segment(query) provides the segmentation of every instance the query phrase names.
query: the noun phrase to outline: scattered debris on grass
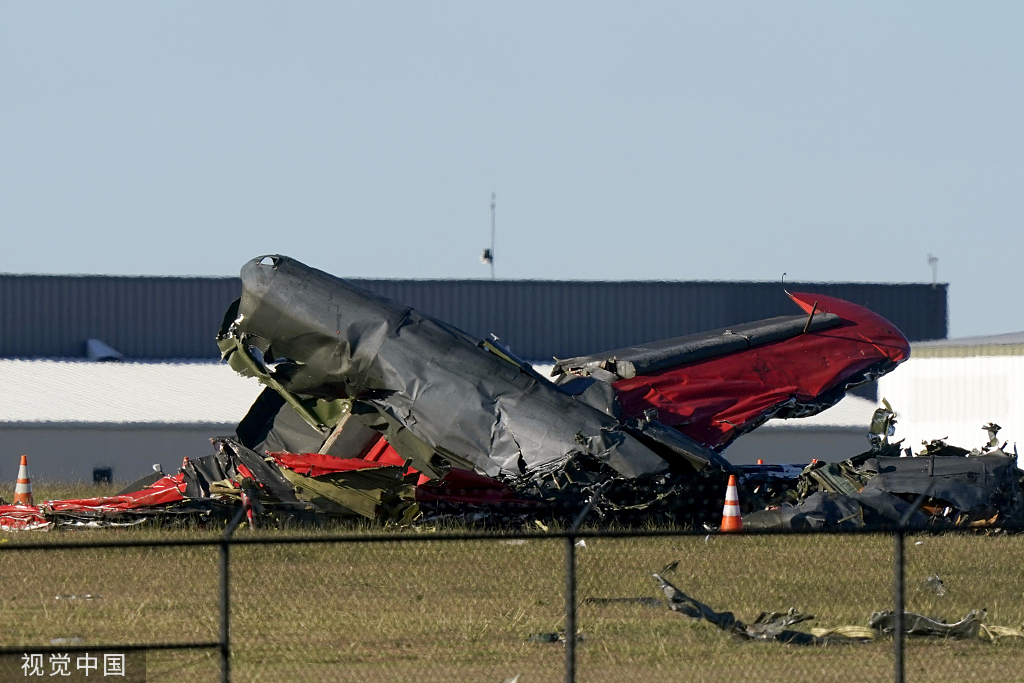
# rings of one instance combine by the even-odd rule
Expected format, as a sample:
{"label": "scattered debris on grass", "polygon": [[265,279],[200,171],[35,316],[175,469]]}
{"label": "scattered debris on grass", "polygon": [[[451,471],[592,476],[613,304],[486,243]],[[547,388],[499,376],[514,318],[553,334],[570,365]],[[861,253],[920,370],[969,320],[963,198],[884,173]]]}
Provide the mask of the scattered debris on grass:
{"label": "scattered debris on grass", "polygon": [[[530,635],[527,640],[532,643],[566,643],[566,636],[564,631],[548,632],[533,634]],[[576,642],[584,642],[585,638],[584,633],[576,633]]]}
{"label": "scattered debris on grass", "polygon": [[774,612],[762,612],[750,626],[737,619],[732,612],[717,612],[705,604],[684,593],[656,572],[653,576],[668,600],[668,605],[671,610],[697,620],[704,620],[735,637],[744,640],[768,641],[798,645],[833,645],[860,642],[871,638],[853,637],[832,631],[820,636],[805,632],[793,630],[787,627],[814,619],[812,615],[804,614],[793,608],[784,613]]}
{"label": "scattered debris on grass", "polygon": [[59,595],[55,596],[54,600],[85,600],[89,601],[97,599],[102,599],[101,595],[86,594],[82,595],[75,595]]}
{"label": "scattered debris on grass", "polygon": [[654,608],[664,607],[664,603],[659,599],[651,597],[627,597],[611,598],[589,597],[581,601],[585,604],[591,604],[605,606],[616,604],[636,604],[647,607]]}
{"label": "scattered debris on grass", "polygon": [[[869,618],[867,627],[848,625],[831,628],[812,628],[809,633],[788,628],[816,618],[791,608],[786,612],[763,612],[749,625],[737,619],[732,612],[717,612],[707,605],[684,593],[656,572],[653,576],[668,600],[668,609],[694,619],[706,621],[740,640],[756,640],[798,645],[832,645],[868,642],[884,636],[891,637],[895,628],[895,613],[891,611],[874,612]],[[1008,627],[983,624],[987,614],[984,609],[972,611],[958,622],[948,623],[911,612],[903,612],[903,634],[912,636],[967,640],[978,639],[990,642],[1007,637],[1024,638],[1024,631]]]}
{"label": "scattered debris on grass", "polygon": [[938,575],[929,575],[924,581],[920,589],[922,591],[940,597],[946,596],[946,591],[944,583]]}

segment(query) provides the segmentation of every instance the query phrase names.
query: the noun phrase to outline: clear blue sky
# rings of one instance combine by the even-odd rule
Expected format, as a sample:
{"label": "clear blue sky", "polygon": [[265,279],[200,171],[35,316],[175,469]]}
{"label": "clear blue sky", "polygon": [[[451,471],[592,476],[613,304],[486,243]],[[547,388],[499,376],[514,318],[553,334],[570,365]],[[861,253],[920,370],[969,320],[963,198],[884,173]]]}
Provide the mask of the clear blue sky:
{"label": "clear blue sky", "polygon": [[1020,274],[1024,233],[1024,3],[709,3],[183,3],[10,3],[0,6],[0,272],[230,275],[257,253],[282,252],[339,275],[380,277],[487,277],[478,255],[489,240],[489,193],[498,192],[497,275],[502,278],[633,279],[778,279],[928,282],[927,254],[939,256],[939,280],[951,282],[951,334],[962,336],[1024,329],[1024,290]]}

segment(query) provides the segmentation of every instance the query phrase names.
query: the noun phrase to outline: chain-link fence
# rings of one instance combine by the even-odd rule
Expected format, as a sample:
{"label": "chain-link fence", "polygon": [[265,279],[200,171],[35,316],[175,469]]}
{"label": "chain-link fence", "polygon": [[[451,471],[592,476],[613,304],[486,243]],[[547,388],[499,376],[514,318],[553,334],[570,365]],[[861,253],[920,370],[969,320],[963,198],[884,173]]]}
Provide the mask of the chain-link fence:
{"label": "chain-link fence", "polygon": [[[49,537],[8,540],[0,545],[4,586],[0,614],[5,626],[2,653],[21,664],[26,653],[50,656],[114,650],[144,651],[149,681],[451,681],[596,681],[851,681],[1020,680],[1024,638],[1016,636],[1024,619],[1024,535],[996,531],[727,534],[658,529],[606,530],[588,529],[540,532],[352,531],[335,535],[244,530],[221,537],[195,532],[103,532],[84,541],[53,542]],[[14,681],[31,679],[16,665],[5,669]],[[903,601],[903,628],[893,627]],[[898,635],[938,629],[933,636]]]}

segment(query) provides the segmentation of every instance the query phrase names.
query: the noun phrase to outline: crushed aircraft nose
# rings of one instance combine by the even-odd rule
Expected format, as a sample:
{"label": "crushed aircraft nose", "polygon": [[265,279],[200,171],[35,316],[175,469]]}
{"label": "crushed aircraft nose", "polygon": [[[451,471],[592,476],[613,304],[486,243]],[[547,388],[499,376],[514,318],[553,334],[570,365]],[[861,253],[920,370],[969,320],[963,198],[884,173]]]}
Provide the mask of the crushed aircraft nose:
{"label": "crushed aircraft nose", "polygon": [[[219,340],[224,359],[239,372],[256,377],[281,396],[326,441],[333,427],[341,424],[342,438],[350,423],[382,431],[401,456],[430,478],[438,478],[453,467],[493,476],[517,476],[556,467],[578,452],[591,455],[627,477],[668,470],[668,462],[633,436],[615,418],[576,399],[497,349],[433,318],[282,256],[251,261],[242,270],[243,295],[227,312]],[[343,423],[331,417],[332,402],[349,399],[355,404]]]}

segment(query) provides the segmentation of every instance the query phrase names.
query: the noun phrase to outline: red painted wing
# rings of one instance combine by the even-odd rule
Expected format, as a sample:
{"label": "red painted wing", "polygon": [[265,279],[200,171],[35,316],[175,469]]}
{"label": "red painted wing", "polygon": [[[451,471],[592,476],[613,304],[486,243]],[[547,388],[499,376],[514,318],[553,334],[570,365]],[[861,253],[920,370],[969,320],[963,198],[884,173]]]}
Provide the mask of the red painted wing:
{"label": "red painted wing", "polygon": [[619,403],[626,417],[641,417],[647,409],[656,409],[659,421],[673,427],[702,444],[720,450],[738,436],[756,427],[769,418],[808,415],[829,407],[842,398],[845,390],[890,371],[910,355],[909,342],[892,323],[863,307],[836,298],[815,294],[798,293],[789,295],[809,315],[817,302],[817,311],[838,315],[843,320],[840,325],[776,342],[613,383]]}

